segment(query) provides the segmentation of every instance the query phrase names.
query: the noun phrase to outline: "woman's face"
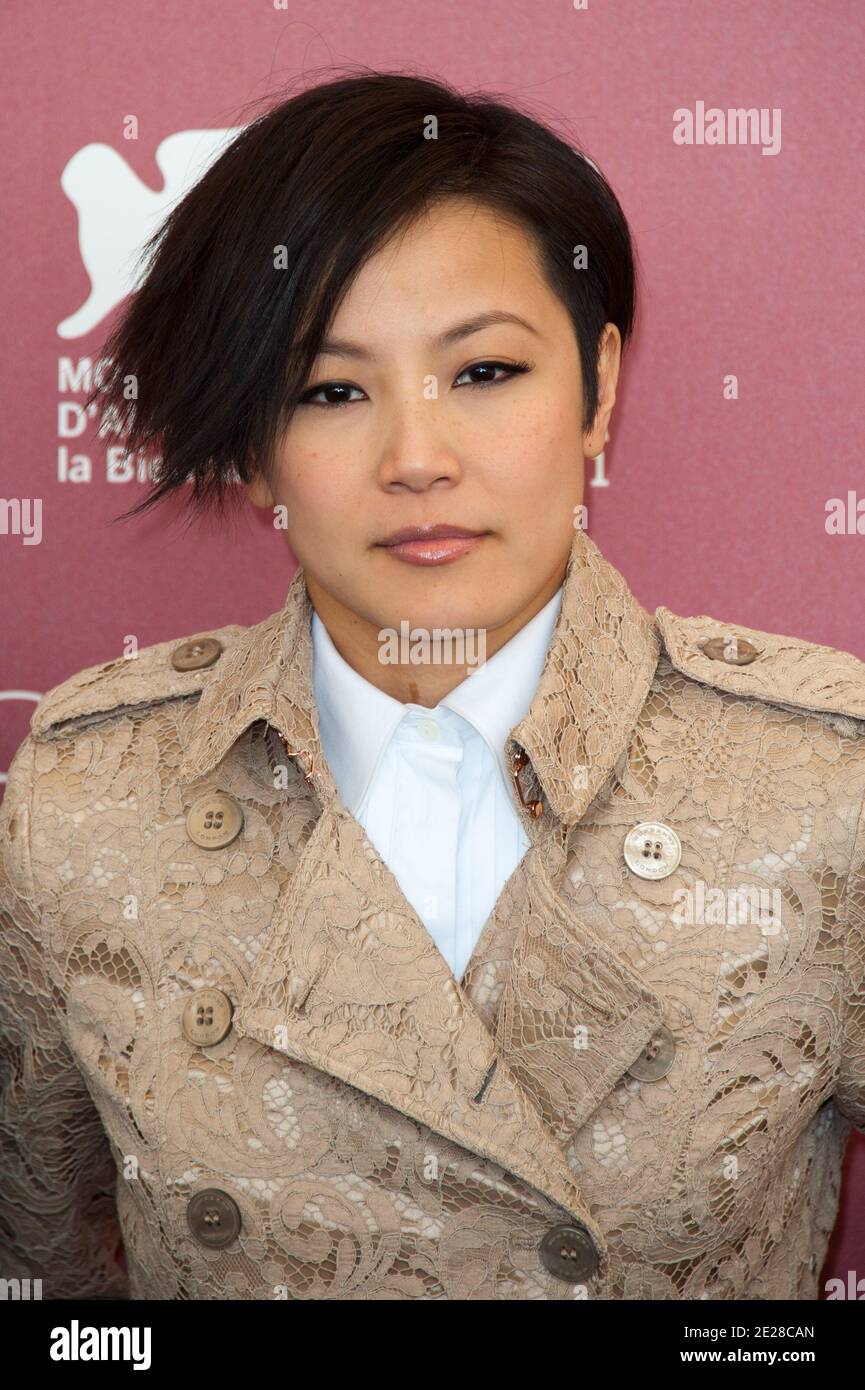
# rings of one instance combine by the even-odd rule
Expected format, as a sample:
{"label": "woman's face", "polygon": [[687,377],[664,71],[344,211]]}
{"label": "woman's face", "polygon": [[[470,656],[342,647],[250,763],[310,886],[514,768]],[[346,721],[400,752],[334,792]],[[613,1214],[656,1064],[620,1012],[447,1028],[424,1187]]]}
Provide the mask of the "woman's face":
{"label": "woman's face", "polygon": [[[618,329],[608,324],[602,344],[599,412],[592,432],[582,434],[583,395],[577,341],[568,312],[543,278],[529,234],[481,206],[453,198],[439,203],[365,263],[342,302],[278,452],[272,486],[259,479],[247,486],[255,505],[286,507],[288,543],[303,568],[312,602],[336,642],[340,633],[356,645],[364,629],[372,634],[408,619],[412,626],[486,629],[487,656],[546,603],[562,581],[573,537],[574,509],[582,500],[584,457],[600,453],[615,396],[620,344]],[[384,543],[396,530],[448,525],[480,533],[478,540],[393,548]]]}

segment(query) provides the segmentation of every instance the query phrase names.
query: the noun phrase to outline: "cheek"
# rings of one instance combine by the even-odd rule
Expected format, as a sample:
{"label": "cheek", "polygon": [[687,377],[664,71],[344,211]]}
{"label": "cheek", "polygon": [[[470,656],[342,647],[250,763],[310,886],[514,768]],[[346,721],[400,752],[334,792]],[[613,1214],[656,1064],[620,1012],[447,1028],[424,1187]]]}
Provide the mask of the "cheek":
{"label": "cheek", "polygon": [[575,486],[575,471],[582,461],[581,438],[575,423],[575,414],[569,403],[557,401],[554,394],[528,399],[508,422],[508,427],[500,433],[490,460],[500,485],[514,495],[520,494],[537,499],[538,494],[570,496]]}
{"label": "cheek", "polygon": [[303,518],[305,526],[327,532],[329,523],[336,525],[338,517],[347,510],[348,491],[345,467],[319,447],[305,446],[292,442],[291,447],[284,449],[279,461],[276,485],[278,499],[286,505],[290,514]]}

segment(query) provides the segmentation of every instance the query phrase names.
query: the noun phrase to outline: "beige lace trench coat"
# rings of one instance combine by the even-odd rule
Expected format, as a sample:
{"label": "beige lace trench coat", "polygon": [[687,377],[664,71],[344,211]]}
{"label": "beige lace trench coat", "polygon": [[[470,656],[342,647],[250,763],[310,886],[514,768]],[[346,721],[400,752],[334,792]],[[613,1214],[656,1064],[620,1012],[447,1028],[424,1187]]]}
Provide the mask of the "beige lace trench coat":
{"label": "beige lace trench coat", "polygon": [[[590,538],[576,531],[562,605],[535,699],[505,745],[530,848],[504,888],[461,981],[456,980],[391,873],[339,798],[320,747],[311,682],[310,601],[298,570],[282,610],[247,629],[234,625],[85,670],[47,692],[14,761],[2,810],[0,1276],[43,1277],[43,1296],[208,1299],[813,1299],[837,1205],[840,1159],[851,1124],[865,1130],[865,665],[846,652],[701,617],[645,612]],[[129,1279],[114,1257],[123,1238]]]}

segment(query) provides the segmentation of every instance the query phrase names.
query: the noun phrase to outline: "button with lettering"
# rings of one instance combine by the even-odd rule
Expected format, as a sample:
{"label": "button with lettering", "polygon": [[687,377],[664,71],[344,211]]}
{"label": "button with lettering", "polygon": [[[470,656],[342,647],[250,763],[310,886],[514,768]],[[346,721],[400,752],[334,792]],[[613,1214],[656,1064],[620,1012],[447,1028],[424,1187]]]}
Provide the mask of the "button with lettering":
{"label": "button with lettering", "polygon": [[645,822],[638,825],[629,832],[624,841],[624,858],[629,869],[640,877],[652,880],[662,879],[673,873],[680,863],[682,850],[680,839],[672,828],[662,823]]}
{"label": "button with lettering", "polygon": [[183,1033],[189,1042],[200,1047],[214,1046],[223,1040],[230,1031],[233,1012],[232,1002],[223,991],[213,988],[203,988],[194,992],[187,1001],[183,1011],[181,1024]]}
{"label": "button with lettering", "polygon": [[580,1283],[594,1276],[598,1266],[598,1253],[586,1228],[575,1223],[553,1227],[544,1237],[539,1246],[540,1259],[546,1269],[557,1278],[570,1283]]}
{"label": "button with lettering", "polygon": [[218,660],[223,650],[222,642],[212,636],[186,641],[174,648],[171,654],[171,663],[175,670],[188,671],[210,667]]}
{"label": "button with lettering", "polygon": [[232,1243],[236,1238],[241,1228],[241,1213],[236,1203],[230,1195],[216,1188],[209,1188],[197,1192],[189,1201],[186,1212],[188,1226],[192,1234],[199,1243],[209,1248],[220,1249]]}
{"label": "button with lettering", "polygon": [[729,638],[721,637],[710,638],[700,644],[700,650],[711,659],[734,665],[748,665],[760,654],[758,649],[747,640],[732,634]]}
{"label": "button with lettering", "polygon": [[207,849],[220,849],[231,843],[240,834],[244,821],[242,808],[235,798],[220,790],[212,790],[197,798],[186,815],[187,834],[194,844]]}
{"label": "button with lettering", "polygon": [[649,1041],[637,1059],[628,1069],[628,1075],[638,1080],[650,1082],[663,1078],[672,1068],[676,1050],[675,1036],[666,1025],[662,1025]]}

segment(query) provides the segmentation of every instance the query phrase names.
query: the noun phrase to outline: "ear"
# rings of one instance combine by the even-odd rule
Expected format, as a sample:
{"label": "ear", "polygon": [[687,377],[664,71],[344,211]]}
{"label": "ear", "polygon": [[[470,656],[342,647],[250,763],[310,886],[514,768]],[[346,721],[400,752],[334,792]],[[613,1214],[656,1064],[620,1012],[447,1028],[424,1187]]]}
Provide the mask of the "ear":
{"label": "ear", "polygon": [[249,498],[253,506],[270,509],[276,505],[272,492],[265,478],[257,473],[250,481],[244,483]]}
{"label": "ear", "polygon": [[607,323],[603,332],[599,349],[597,366],[598,382],[598,407],[590,429],[583,435],[583,451],[585,457],[594,458],[603,453],[609,423],[616,398],[616,391],[621,359],[621,335],[615,324]]}

